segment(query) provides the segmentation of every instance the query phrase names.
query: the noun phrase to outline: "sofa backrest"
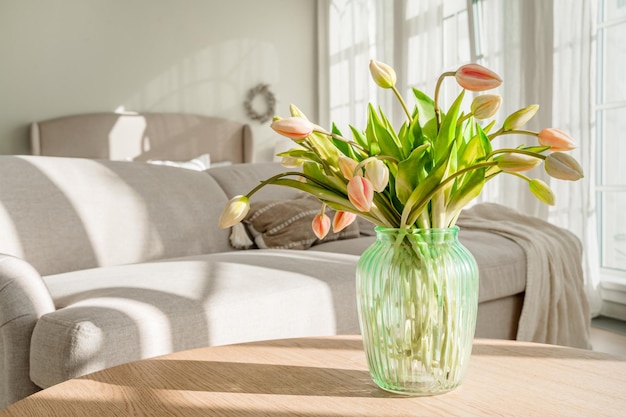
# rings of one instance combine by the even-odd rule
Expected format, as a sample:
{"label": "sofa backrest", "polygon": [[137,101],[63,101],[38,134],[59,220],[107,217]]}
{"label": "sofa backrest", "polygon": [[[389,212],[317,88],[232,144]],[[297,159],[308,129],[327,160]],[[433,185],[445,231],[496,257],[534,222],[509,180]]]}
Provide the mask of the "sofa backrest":
{"label": "sofa backrest", "polygon": [[6,156],[0,156],[0,252],[20,257],[30,263],[43,275],[96,267],[140,262],[149,260],[232,250],[229,244],[229,231],[217,228],[218,218],[228,199],[217,183],[207,173],[144,163],[41,156]]}
{"label": "sofa backrest", "polygon": [[[299,171],[299,169],[287,169],[276,162],[260,162],[258,163],[242,164],[210,168],[207,172],[214,178],[224,191],[229,198],[239,195],[246,194],[260,183],[260,182],[280,173],[288,171]],[[303,194],[302,191],[288,187],[273,185],[267,185],[252,196],[252,201],[275,200],[293,199]]]}

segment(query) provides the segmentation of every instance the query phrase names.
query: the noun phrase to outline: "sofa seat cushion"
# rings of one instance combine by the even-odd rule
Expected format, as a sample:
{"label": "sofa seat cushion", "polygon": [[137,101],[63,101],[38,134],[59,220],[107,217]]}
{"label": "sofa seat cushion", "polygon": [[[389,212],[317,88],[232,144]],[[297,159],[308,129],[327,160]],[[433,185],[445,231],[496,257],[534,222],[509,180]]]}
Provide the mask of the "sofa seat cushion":
{"label": "sofa seat cushion", "polygon": [[198,347],[277,338],[359,333],[354,282],[356,257],[348,255],[307,251],[255,250],[195,256],[138,264],[100,268],[53,275],[44,278],[58,309],[41,317],[33,332],[31,356],[31,380],[42,388],[104,368],[131,361]]}
{"label": "sofa seat cushion", "polygon": [[[526,259],[524,250],[512,240],[492,232],[476,230],[469,230],[461,229],[459,233],[459,241],[474,255],[479,267],[479,303],[500,299],[519,294],[524,292],[526,284]],[[316,245],[313,249],[327,252],[359,255],[374,242],[375,237],[369,236],[365,236],[357,238],[339,241],[333,241]]]}

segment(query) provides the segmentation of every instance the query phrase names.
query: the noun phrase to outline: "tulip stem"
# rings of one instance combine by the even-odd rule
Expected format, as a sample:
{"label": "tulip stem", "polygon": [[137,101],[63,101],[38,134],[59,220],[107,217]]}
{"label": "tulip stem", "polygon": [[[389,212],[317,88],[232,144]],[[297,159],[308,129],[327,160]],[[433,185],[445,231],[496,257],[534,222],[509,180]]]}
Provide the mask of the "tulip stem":
{"label": "tulip stem", "polygon": [[499,149],[495,150],[488,155],[487,155],[486,159],[488,160],[492,158],[496,155],[498,154],[507,153],[514,153],[526,155],[530,156],[544,160],[548,157],[539,153],[520,149],[501,148],[503,149]]}
{"label": "tulip stem", "polygon": [[538,137],[538,132],[536,132],[525,130],[504,130],[504,128],[500,128],[499,130],[490,135],[488,135],[488,139],[491,141],[492,140],[496,137],[501,135],[514,134],[520,134]]}
{"label": "tulip stem", "polygon": [[412,117],[410,112],[409,111],[407,106],[401,95],[395,86],[390,87],[398,99],[404,111],[408,118],[410,124],[411,120],[412,122]]}
{"label": "tulip stem", "polygon": [[437,129],[438,133],[441,125],[441,112],[440,108],[438,104],[439,94],[440,89],[443,81],[446,76],[453,76],[457,73],[453,72],[445,72],[440,75],[435,88],[434,99],[434,109],[436,117]]}
{"label": "tulip stem", "polygon": [[407,211],[408,206],[405,207],[402,213],[400,228],[407,228],[408,226],[407,221],[411,212],[415,212],[420,213],[428,202],[441,190],[450,182],[466,173],[476,169],[486,168],[497,165],[497,162],[493,161],[489,161],[476,164],[465,168],[454,173],[442,181],[423,198],[417,208],[411,208]]}

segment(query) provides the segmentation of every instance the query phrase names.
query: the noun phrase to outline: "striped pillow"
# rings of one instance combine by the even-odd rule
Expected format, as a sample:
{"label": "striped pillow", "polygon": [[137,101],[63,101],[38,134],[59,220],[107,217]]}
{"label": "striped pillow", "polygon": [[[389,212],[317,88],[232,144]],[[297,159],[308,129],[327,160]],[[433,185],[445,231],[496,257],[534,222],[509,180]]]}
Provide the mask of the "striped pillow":
{"label": "striped pillow", "polygon": [[[321,202],[314,197],[304,193],[302,196],[291,200],[279,200],[252,202],[250,210],[243,222],[245,232],[241,227],[232,229],[231,238],[231,244],[238,249],[247,248],[300,249],[307,249],[317,244],[335,240],[359,237],[359,227],[356,221],[338,233],[334,233],[331,229],[325,238],[321,240],[316,237],[311,226],[313,219],[321,210]],[[325,213],[332,221],[335,211],[326,206]]]}

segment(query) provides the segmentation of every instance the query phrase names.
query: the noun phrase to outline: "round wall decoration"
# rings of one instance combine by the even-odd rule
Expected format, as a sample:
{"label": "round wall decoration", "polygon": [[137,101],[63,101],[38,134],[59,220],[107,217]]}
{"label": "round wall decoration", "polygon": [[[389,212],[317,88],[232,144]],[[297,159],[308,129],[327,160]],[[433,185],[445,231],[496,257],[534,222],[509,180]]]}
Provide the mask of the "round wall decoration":
{"label": "round wall decoration", "polygon": [[[275,98],[273,93],[269,89],[269,85],[265,84],[260,84],[248,91],[246,99],[244,102],[244,107],[248,117],[261,123],[268,121],[275,115]],[[260,109],[255,108],[257,102],[261,102],[264,108]]]}

